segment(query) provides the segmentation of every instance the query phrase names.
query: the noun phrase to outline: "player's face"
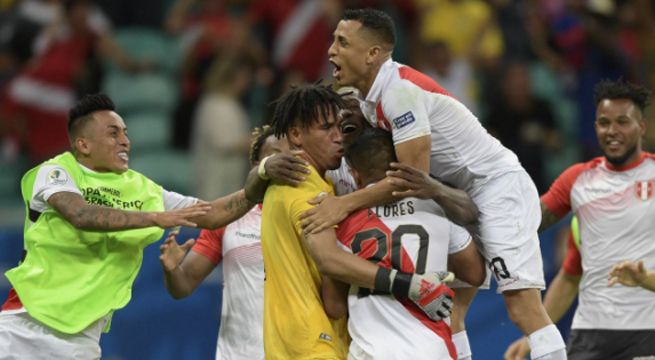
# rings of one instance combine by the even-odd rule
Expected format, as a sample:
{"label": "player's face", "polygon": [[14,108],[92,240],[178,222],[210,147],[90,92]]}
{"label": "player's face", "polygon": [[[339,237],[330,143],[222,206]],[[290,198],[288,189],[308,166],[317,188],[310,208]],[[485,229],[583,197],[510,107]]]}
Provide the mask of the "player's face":
{"label": "player's face", "polygon": [[333,34],[334,40],[328,51],[329,60],[334,66],[333,76],[337,84],[341,86],[353,86],[361,90],[368,80],[369,67],[367,63],[367,57],[370,49],[370,45],[362,35],[360,30],[362,26],[360,22],[352,20],[341,20]]}
{"label": "player's face", "polygon": [[342,134],[344,147],[348,147],[359,134],[366,128],[370,126],[364,116],[360,108],[359,103],[356,99],[346,99],[346,107],[339,112],[340,129]]}
{"label": "player's face", "polygon": [[112,111],[98,111],[93,114],[93,119],[88,124],[83,136],[85,144],[82,152],[87,161],[84,163],[89,165],[94,170],[100,172],[107,172],[122,173],[128,170],[128,166],[130,146],[130,142],[127,136],[127,128],[122,118],[116,113]]}
{"label": "player's face", "polygon": [[607,160],[614,165],[618,166],[625,165],[637,160],[641,146],[641,138],[645,131],[645,123],[638,108],[631,100],[625,99],[604,99],[597,105],[595,128],[599,144]]}
{"label": "player's face", "polygon": [[344,154],[343,137],[339,128],[339,123],[334,112],[330,112],[326,120],[321,113],[319,119],[306,128],[300,127],[291,128],[289,140],[297,147],[303,150],[307,156],[309,161],[320,171],[331,170],[338,168],[341,163],[341,159]]}

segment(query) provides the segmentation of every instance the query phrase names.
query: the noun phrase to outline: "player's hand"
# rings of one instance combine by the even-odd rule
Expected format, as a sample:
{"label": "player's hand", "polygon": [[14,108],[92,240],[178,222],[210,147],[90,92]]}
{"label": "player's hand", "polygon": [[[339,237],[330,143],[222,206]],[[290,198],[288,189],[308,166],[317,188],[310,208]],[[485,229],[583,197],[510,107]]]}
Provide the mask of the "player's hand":
{"label": "player's hand", "polygon": [[389,182],[399,189],[405,189],[402,191],[393,191],[392,195],[404,198],[407,197],[414,197],[424,199],[432,199],[437,196],[440,186],[444,186],[439,181],[430,177],[427,173],[408,165],[394,162],[390,164],[391,170],[387,171]]}
{"label": "player's hand", "polygon": [[442,320],[450,316],[452,311],[454,292],[444,283],[453,281],[455,277],[453,273],[447,272],[437,272],[439,273],[415,274],[412,277],[408,297],[411,300],[432,320]]}
{"label": "player's hand", "polygon": [[511,344],[507,349],[504,355],[504,360],[523,360],[527,358],[530,353],[530,348],[526,337],[521,337],[523,338],[518,339]]}
{"label": "player's hand", "polygon": [[307,161],[299,156],[304,153],[302,150],[293,150],[289,153],[276,153],[269,158],[264,165],[266,176],[278,182],[294,186],[296,186],[306,179],[306,177],[310,172]]}
{"label": "player's hand", "polygon": [[342,204],[343,200],[339,197],[332,196],[325,193],[321,193],[316,197],[308,202],[311,204],[316,206],[301,214],[300,219],[301,225],[305,234],[315,234],[338,224],[349,215],[347,208]]}
{"label": "player's hand", "polygon": [[165,271],[170,272],[176,269],[183,259],[188,250],[192,248],[195,242],[195,239],[190,239],[180,246],[176,240],[177,231],[171,231],[168,235],[164,242],[160,247],[160,263]]}
{"label": "player's hand", "polygon": [[205,215],[211,210],[211,204],[206,202],[200,202],[188,207],[169,211],[157,212],[152,213],[152,220],[155,226],[162,228],[170,228],[180,226],[197,227],[197,224],[189,220],[193,218]]}
{"label": "player's hand", "polygon": [[634,287],[641,286],[647,277],[647,272],[643,260],[638,262],[626,261],[614,265],[609,274],[608,285],[610,287],[618,283],[630,287]]}

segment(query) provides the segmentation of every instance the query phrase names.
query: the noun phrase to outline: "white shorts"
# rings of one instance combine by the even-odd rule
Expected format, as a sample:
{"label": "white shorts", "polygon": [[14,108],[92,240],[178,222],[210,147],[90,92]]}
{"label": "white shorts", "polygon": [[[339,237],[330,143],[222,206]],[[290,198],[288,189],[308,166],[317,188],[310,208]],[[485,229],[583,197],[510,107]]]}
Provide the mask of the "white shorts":
{"label": "white shorts", "polygon": [[101,353],[99,342],[102,330],[108,319],[106,316],[100,319],[78,334],[67,334],[59,332],[44,325],[34,319],[25,311],[5,311],[0,313],[0,360],[15,360],[24,359],[43,360],[66,359],[100,359]]}
{"label": "white shorts", "polygon": [[538,237],[538,228],[541,222],[541,212],[538,193],[534,184],[525,171],[517,171],[504,174],[488,181],[482,190],[472,198],[480,211],[478,224],[469,229],[472,233],[482,253],[493,276],[498,284],[498,293],[510,290],[527,289],[532,288],[545,289],[543,266]]}

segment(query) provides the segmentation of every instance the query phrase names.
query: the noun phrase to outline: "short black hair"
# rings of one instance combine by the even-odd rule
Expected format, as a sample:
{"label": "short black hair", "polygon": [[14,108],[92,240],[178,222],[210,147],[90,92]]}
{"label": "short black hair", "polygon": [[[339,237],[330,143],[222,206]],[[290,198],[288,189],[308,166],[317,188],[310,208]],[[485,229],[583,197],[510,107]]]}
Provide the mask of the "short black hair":
{"label": "short black hair", "polygon": [[326,120],[330,114],[336,115],[340,109],[345,106],[344,100],[330,87],[318,83],[314,84],[307,84],[296,86],[284,94],[281,98],[274,102],[275,108],[271,123],[276,137],[285,136],[290,128],[297,122],[305,128],[318,121],[321,116]]}
{"label": "short black hair", "polygon": [[616,81],[604,80],[597,84],[594,89],[594,99],[596,107],[603,99],[626,99],[632,101],[640,110],[643,116],[645,109],[649,106],[652,92],[643,86],[620,79]]}
{"label": "short black hair", "polygon": [[100,93],[85,96],[76,103],[74,107],[69,110],[68,123],[67,128],[70,140],[73,141],[73,136],[79,129],[85,123],[93,117],[89,116],[94,112],[107,110],[108,111],[115,111],[115,105],[111,99],[107,95]]}
{"label": "short black hair", "polygon": [[377,9],[367,8],[362,9],[349,9],[345,10],[342,19],[345,20],[352,20],[360,22],[362,26],[372,32],[382,41],[394,47],[396,40],[396,32],[394,23],[391,17],[386,13]]}
{"label": "short black hair", "polygon": [[250,148],[249,155],[250,164],[253,165],[261,160],[261,149],[266,141],[268,137],[274,135],[274,130],[270,125],[265,125],[261,127],[256,127],[253,131],[251,137],[251,144]]}
{"label": "short black hair", "polygon": [[389,163],[397,161],[394,144],[390,133],[379,128],[367,128],[347,147],[345,156],[348,164],[368,180],[374,181],[378,181],[385,177],[385,173],[389,168]]}

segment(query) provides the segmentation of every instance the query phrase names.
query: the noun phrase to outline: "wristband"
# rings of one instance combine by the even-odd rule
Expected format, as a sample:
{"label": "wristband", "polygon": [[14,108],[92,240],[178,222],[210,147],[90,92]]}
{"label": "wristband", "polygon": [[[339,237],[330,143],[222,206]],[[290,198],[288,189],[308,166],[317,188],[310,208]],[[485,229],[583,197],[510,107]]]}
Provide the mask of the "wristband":
{"label": "wristband", "polygon": [[265,164],[268,159],[274,155],[269,155],[261,160],[258,167],[257,173],[260,179],[265,180],[270,180],[270,177],[267,176],[265,168]]}
{"label": "wristband", "polygon": [[396,276],[392,283],[391,292],[396,295],[403,297],[407,297],[409,293],[411,281],[413,274],[409,273],[401,272],[397,272]]}
{"label": "wristband", "polygon": [[[392,293],[403,297],[407,297],[409,289],[409,282],[405,285],[405,278],[411,279],[412,274],[400,272],[394,269],[390,269],[382,267],[379,267],[375,277],[374,288],[375,293],[382,294],[388,294]],[[405,287],[408,290],[403,293],[402,292]],[[398,285],[395,284],[399,281]]]}

